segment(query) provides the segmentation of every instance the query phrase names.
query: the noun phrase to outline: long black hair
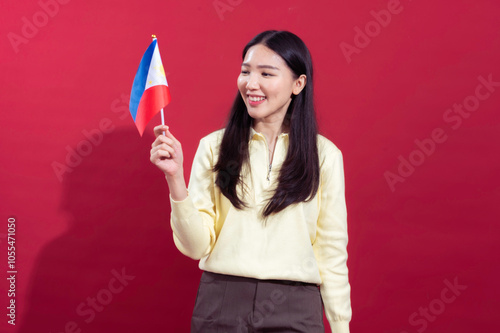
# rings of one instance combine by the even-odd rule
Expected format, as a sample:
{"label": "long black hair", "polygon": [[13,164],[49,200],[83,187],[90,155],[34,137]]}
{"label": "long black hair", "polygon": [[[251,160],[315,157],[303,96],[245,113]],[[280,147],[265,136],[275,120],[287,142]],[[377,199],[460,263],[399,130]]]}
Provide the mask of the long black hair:
{"label": "long black hair", "polygon": [[[254,45],[261,44],[278,54],[286,63],[297,79],[303,73],[306,77],[306,85],[298,95],[293,95],[284,120],[289,129],[289,145],[286,157],[281,167],[278,178],[278,184],[273,195],[269,200],[263,211],[264,217],[281,211],[290,205],[304,201],[311,200],[317,192],[319,185],[320,172],[317,145],[317,126],[313,102],[313,73],[312,60],[309,52],[303,41],[293,33],[286,31],[269,30],[261,33],[254,37],[245,47],[242,54],[243,60],[247,52]],[[217,174],[215,183],[237,209],[242,209],[248,205],[237,194],[237,186],[243,184],[241,173],[243,165],[249,161],[248,143],[250,139],[250,129],[252,122],[239,91],[233,103],[220,147],[219,159],[213,169]]]}

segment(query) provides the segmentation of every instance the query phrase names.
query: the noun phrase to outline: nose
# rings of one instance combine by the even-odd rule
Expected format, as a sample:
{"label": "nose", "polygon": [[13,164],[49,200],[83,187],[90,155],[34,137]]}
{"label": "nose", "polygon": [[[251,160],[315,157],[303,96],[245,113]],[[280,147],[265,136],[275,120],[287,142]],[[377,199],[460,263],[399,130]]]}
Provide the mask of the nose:
{"label": "nose", "polygon": [[246,87],[249,90],[254,90],[259,88],[258,80],[256,76],[254,75],[249,75]]}

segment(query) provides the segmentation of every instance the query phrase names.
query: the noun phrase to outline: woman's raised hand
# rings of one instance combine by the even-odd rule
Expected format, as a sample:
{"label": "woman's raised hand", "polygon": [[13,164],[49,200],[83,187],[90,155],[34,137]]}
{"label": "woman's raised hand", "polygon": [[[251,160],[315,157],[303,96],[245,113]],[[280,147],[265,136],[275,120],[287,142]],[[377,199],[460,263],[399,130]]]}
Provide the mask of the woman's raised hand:
{"label": "woman's raised hand", "polygon": [[150,160],[154,164],[162,171],[164,172],[167,178],[183,176],[183,154],[181,144],[172,134],[169,130],[169,127],[164,125],[159,125],[154,128],[154,131],[156,138],[152,145]]}

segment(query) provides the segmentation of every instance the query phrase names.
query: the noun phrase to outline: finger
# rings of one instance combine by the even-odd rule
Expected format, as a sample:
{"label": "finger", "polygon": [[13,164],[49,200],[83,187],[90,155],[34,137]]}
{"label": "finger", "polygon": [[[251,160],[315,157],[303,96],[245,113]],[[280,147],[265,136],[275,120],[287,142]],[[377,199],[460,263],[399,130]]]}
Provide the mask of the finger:
{"label": "finger", "polygon": [[[154,164],[156,165],[163,160],[170,158],[166,156],[167,155],[168,152],[166,152],[163,154],[162,154],[157,151],[158,152],[151,153],[150,161]],[[164,155],[165,155],[165,156],[161,156]]]}
{"label": "finger", "polygon": [[154,131],[156,137],[157,137],[163,134],[163,132],[167,130],[168,128],[168,126],[164,125],[159,125],[154,128]]}
{"label": "finger", "polygon": [[174,145],[174,141],[173,140],[162,135],[159,135],[152,144],[151,147],[154,147],[162,144],[165,143],[172,146]]}
{"label": "finger", "polygon": [[161,143],[163,143],[173,146],[175,143],[176,142],[172,139],[168,137],[161,135],[163,136],[159,136],[158,138]]}
{"label": "finger", "polygon": [[169,127],[165,125],[158,125],[154,127],[154,131],[155,135],[158,135],[163,134],[163,130],[164,131]]}
{"label": "finger", "polygon": [[165,159],[169,159],[173,158],[170,152],[169,152],[165,150],[159,150],[151,154],[151,161],[156,164],[156,162],[158,162]]}
{"label": "finger", "polygon": [[172,146],[166,144],[162,144],[162,145],[158,147],[160,148],[157,150],[167,151],[174,157],[176,155],[175,150],[176,149]]}
{"label": "finger", "polygon": [[157,152],[158,151],[165,151],[169,152],[172,157],[175,157],[176,155],[175,148],[169,145],[165,144],[161,144],[161,145],[156,146],[151,149],[151,154],[153,154]]}

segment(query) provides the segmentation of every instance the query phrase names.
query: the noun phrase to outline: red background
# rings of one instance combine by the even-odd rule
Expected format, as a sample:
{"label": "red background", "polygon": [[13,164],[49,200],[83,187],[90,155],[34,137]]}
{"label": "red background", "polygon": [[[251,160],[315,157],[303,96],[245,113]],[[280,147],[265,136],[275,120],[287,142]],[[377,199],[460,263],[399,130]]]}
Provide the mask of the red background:
{"label": "red background", "polygon": [[[128,96],[139,61],[153,33],[157,35],[173,101],[166,109],[167,122],[184,147],[187,177],[199,138],[221,127],[234,97],[242,47],[257,33],[269,28],[290,30],[302,37],[312,52],[315,67],[316,105],[321,132],[335,143],[344,153],[349,225],[349,265],[353,309],[352,332],[493,332],[498,330],[498,230],[499,169],[498,147],[500,87],[496,87],[455,130],[443,117],[448,109],[474,95],[480,76],[500,83],[500,4],[495,0],[455,1],[402,0],[387,26],[371,31],[370,41],[347,59],[340,48],[342,42],[353,45],[357,27],[377,29],[371,11],[385,10],[392,1],[256,1],[244,0],[198,1],[67,1],[44,16],[38,1],[3,1],[0,47],[1,170],[0,277],[1,332],[63,332],[70,321],[82,332],[187,332],[200,274],[197,263],[179,253],[173,244],[169,221],[168,189],[162,175],[148,160],[153,126],[161,121],[157,114],[141,139],[128,112]],[[16,217],[16,326],[6,324],[7,294],[7,217]],[[75,310],[90,297],[104,296],[115,271],[134,276],[88,324]],[[428,156],[419,152],[415,140],[428,139],[435,128],[441,128],[447,137]],[[54,171],[54,162],[66,165],[67,149],[87,149],[87,154],[59,179]],[[387,171],[397,175],[401,157],[419,164],[391,189],[384,175]],[[101,122],[108,123],[108,131],[90,147],[84,132],[98,129]],[[445,280],[465,286],[451,302],[443,303],[442,292],[451,297]],[[226,11],[218,14],[215,4],[226,3]],[[34,21],[40,26],[31,31],[24,25]],[[431,307],[429,319],[417,312]],[[14,34],[24,41],[17,45],[11,42]]]}

